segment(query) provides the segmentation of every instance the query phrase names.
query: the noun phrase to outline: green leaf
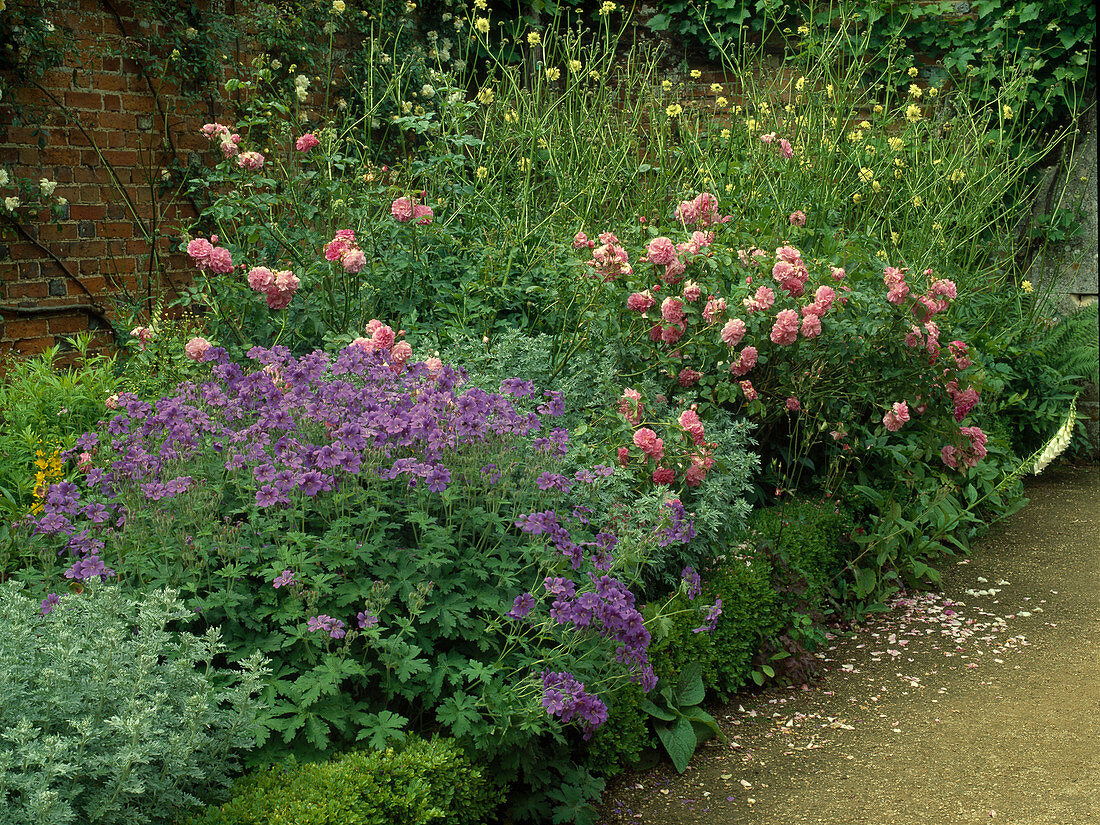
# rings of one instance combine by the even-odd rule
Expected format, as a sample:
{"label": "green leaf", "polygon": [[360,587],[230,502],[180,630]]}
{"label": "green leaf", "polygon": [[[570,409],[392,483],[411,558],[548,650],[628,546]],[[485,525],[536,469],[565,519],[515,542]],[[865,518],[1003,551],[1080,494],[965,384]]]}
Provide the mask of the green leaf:
{"label": "green leaf", "polygon": [[644,699],[640,706],[643,711],[659,719],[670,722],[677,718],[677,714],[670,710],[660,707],[648,699]]}
{"label": "green leaf", "polygon": [[695,661],[689,664],[681,673],[678,680],[676,691],[676,700],[678,705],[682,707],[696,705],[702,702],[705,697],[705,689],[701,676],[701,662]]}
{"label": "green leaf", "polygon": [[471,729],[473,723],[480,719],[480,715],[477,710],[477,699],[469,694],[460,692],[449,697],[441,703],[436,713],[437,721],[450,727],[455,737],[461,737]]}
{"label": "green leaf", "polygon": [[686,718],[681,717],[672,725],[659,727],[657,732],[678,773],[684,773],[697,746],[697,737],[690,721]]}
{"label": "green leaf", "polygon": [[665,31],[669,28],[670,20],[669,15],[660,13],[651,17],[646,25],[653,31]]}

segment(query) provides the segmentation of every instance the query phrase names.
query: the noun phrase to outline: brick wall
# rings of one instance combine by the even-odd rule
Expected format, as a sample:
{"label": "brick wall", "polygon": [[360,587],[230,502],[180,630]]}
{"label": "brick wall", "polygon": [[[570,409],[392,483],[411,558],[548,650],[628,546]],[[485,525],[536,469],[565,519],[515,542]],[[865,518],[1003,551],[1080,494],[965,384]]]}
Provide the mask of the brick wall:
{"label": "brick wall", "polygon": [[[76,33],[76,58],[41,79],[41,88],[22,87],[0,104],[0,164],[12,177],[58,181],[54,196],[68,199],[60,220],[22,208],[12,221],[8,212],[0,208],[0,355],[10,351],[33,354],[75,333],[92,329],[98,346],[110,347],[114,337],[108,320],[123,317],[125,303],[167,296],[188,277],[190,262],[171,249],[182,225],[195,216],[190,204],[156,192],[155,183],[166,163],[206,147],[197,132],[204,120],[201,105],[154,79],[146,79],[135,62],[121,56],[126,38],[148,35],[148,24],[135,20],[128,6],[96,0],[70,0],[52,21]],[[21,105],[27,125],[17,125],[14,104]]]}

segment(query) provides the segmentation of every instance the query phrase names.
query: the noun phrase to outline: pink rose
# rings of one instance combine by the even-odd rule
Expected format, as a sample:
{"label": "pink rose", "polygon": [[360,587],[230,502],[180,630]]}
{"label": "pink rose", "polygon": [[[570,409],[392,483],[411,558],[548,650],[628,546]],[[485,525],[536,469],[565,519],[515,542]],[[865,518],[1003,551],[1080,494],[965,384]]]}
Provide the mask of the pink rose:
{"label": "pink rose", "polygon": [[623,393],[618,404],[618,412],[624,416],[631,424],[635,426],[640,423],[642,411],[641,396],[637,390],[628,387]]}
{"label": "pink rose", "polygon": [[746,400],[751,401],[758,399],[758,395],[750,380],[744,380],[739,383]]}
{"label": "pink rose", "polygon": [[633,443],[647,455],[656,461],[660,461],[663,456],[663,440],[657,437],[655,432],[648,428],[641,428],[633,434]]}
{"label": "pink rose", "polygon": [[684,320],[683,302],[668,296],[662,303],[661,308],[662,319],[667,323],[672,324],[679,324]]}
{"label": "pink rose", "polygon": [[655,485],[664,485],[669,486],[673,484],[675,480],[675,471],[670,468],[658,467],[652,474],[652,480]]}
{"label": "pink rose", "polygon": [[702,294],[702,290],[700,286],[692,280],[687,280],[684,285],[682,294],[685,302],[693,302],[698,300]]}
{"label": "pink rose", "polygon": [[395,369],[400,371],[412,356],[412,346],[406,341],[401,341],[394,344],[391,350],[391,360]]}
{"label": "pink rose", "polygon": [[341,264],[345,271],[351,274],[356,274],[362,271],[366,262],[365,253],[357,247],[346,251],[342,257]]}
{"label": "pink rose", "polygon": [[237,163],[240,168],[250,171],[257,171],[262,168],[265,159],[263,155],[258,152],[252,151],[248,151],[240,154],[237,158]]}
{"label": "pink rose", "polygon": [[647,245],[647,253],[649,261],[656,265],[666,265],[672,263],[677,257],[677,251],[675,246],[669,238],[662,236],[652,239]]}
{"label": "pink rose", "polygon": [[910,414],[906,402],[895,402],[883,417],[883,424],[888,431],[895,432],[899,431],[906,422],[910,420]]}
{"label": "pink rose", "polygon": [[725,298],[716,298],[712,296],[708,300],[702,314],[705,321],[709,324],[715,323],[727,309],[727,304]]}
{"label": "pink rose", "polygon": [[155,336],[151,328],[143,326],[133,328],[130,332],[130,335],[138,340],[142,348]]}
{"label": "pink rose", "polygon": [[619,464],[625,468],[629,462],[629,450],[625,447],[620,447],[617,452]]}
{"label": "pink rose", "polygon": [[745,347],[732,364],[730,370],[733,375],[741,376],[746,374],[755,366],[758,361],[758,350],[754,347],[750,345]]}
{"label": "pink rose", "polygon": [[231,254],[227,249],[220,247],[215,247],[212,251],[208,263],[208,265],[211,271],[221,274],[227,274],[232,272],[234,267]]}
{"label": "pink rose", "polygon": [[185,354],[189,359],[196,362],[201,361],[212,346],[205,338],[199,337],[192,337],[186,344],[184,348]]}
{"label": "pink rose", "polygon": [[813,314],[808,314],[803,317],[801,327],[801,332],[804,338],[811,339],[818,337],[822,331],[820,316]]}
{"label": "pink rose", "polygon": [[670,325],[661,329],[660,340],[664,343],[669,345],[677,343],[683,335],[686,328],[683,323]]}
{"label": "pink rose", "polygon": [[792,344],[796,341],[799,327],[798,313],[793,308],[779,311],[769,337],[774,344],[783,346]]}
{"label": "pink rose", "polygon": [[417,225],[427,225],[432,223],[434,218],[433,210],[429,206],[419,204],[414,206],[412,219],[416,221]]}
{"label": "pink rose", "polygon": [[694,410],[689,409],[683,411],[678,418],[679,425],[692,436],[694,444],[698,445],[703,443],[704,439],[704,429],[702,423],[697,414]]}
{"label": "pink rose", "polygon": [[797,397],[791,396],[786,399],[785,404],[787,411],[796,412],[800,410],[801,406],[799,399]]}
{"label": "pink rose", "polygon": [[320,141],[313,133],[306,133],[297,139],[295,146],[296,150],[300,152],[307,152],[320,145]]}
{"label": "pink rose", "polygon": [[212,244],[207,240],[202,238],[196,238],[188,243],[187,248],[187,253],[200,268],[207,265],[214,248]]}
{"label": "pink rose", "polygon": [[722,342],[731,347],[737,346],[743,338],[746,330],[745,322],[740,319],[735,318],[729,320],[723,327],[720,334]]}
{"label": "pink rose", "polygon": [[414,216],[414,204],[411,198],[407,197],[401,197],[392,202],[391,209],[391,213],[394,219],[400,222],[404,223],[412,220]]}
{"label": "pink rose", "polygon": [[112,410],[119,409],[119,395],[116,393],[107,397],[104,402],[106,408]]}
{"label": "pink rose", "polygon": [[801,209],[792,213],[789,217],[789,223],[794,226],[801,227],[805,227],[807,218],[805,214]]}
{"label": "pink rose", "polygon": [[682,387],[688,387],[694,385],[702,376],[702,374],[690,368],[683,368],[677,376],[677,383]]}
{"label": "pink rose", "polygon": [[324,256],[326,260],[334,262],[341,260],[346,251],[356,246],[355,234],[353,230],[344,229],[337,231],[335,237],[324,247]]}
{"label": "pink rose", "polygon": [[887,295],[887,300],[896,305],[901,305],[910,292],[910,287],[903,281],[889,288]]}
{"label": "pink rose", "polygon": [[274,275],[271,270],[266,267],[258,266],[249,270],[247,277],[247,282],[251,288],[258,291],[265,292],[272,288],[274,281]]}
{"label": "pink rose", "polygon": [[588,239],[587,235],[582,231],[578,231],[574,237],[573,243],[573,247],[578,250],[583,249],[591,249],[595,247],[595,242]]}
{"label": "pink rose", "polygon": [[793,158],[794,152],[791,144],[787,139],[783,138],[779,142],[781,156],[785,159],[789,159]]}
{"label": "pink rose", "polygon": [[756,291],[753,297],[744,299],[743,304],[748,312],[765,311],[774,305],[775,297],[775,292],[771,288],[764,286],[760,286]]}
{"label": "pink rose", "polygon": [[843,268],[830,267],[831,275],[835,281],[839,281],[843,280],[846,275],[845,269]]}
{"label": "pink rose", "polygon": [[424,360],[424,365],[429,374],[434,378],[440,375],[443,368],[443,364],[440,358],[432,356]]}
{"label": "pink rose", "polygon": [[655,300],[648,290],[640,293],[632,293],[627,300],[627,309],[633,311],[643,313],[656,304]]}

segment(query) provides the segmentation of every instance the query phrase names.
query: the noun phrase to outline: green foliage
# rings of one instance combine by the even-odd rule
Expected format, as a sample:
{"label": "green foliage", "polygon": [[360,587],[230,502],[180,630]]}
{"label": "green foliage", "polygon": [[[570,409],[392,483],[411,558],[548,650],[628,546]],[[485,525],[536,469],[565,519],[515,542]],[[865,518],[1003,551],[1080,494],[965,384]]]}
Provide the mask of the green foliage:
{"label": "green foliage", "polygon": [[701,675],[701,663],[692,661],[679,675],[676,681],[659,683],[655,691],[640,704],[641,709],[652,718],[656,733],[678,772],[683,773],[699,744],[714,736],[724,742],[726,738],[713,717],[700,707],[705,697],[705,689]]}
{"label": "green foliage", "polygon": [[429,741],[413,736],[403,749],[346,753],[323,762],[277,765],[252,773],[235,783],[232,800],[187,821],[189,825],[422,825],[445,823],[457,825],[479,825],[495,821],[495,812],[503,800],[503,789],[489,781],[486,768],[474,765],[453,740],[440,738]]}
{"label": "green foliage", "polygon": [[628,684],[622,686],[607,697],[609,711],[607,720],[592,737],[584,753],[585,764],[594,772],[607,777],[615,776],[640,764],[644,753],[651,745],[653,740],[646,721],[648,717],[639,709],[646,695],[639,685]]}
{"label": "green foliage", "polygon": [[89,354],[90,336],[82,335],[74,339],[75,363],[63,366],[61,346],[52,347],[39,356],[27,359],[6,358],[4,374],[0,379],[0,511],[15,516],[25,513],[35,500],[35,487],[60,480],[73,469],[59,458],[59,453],[69,448],[81,433],[93,429],[106,411],[105,402],[118,386],[114,358]]}
{"label": "green foliage", "polygon": [[124,595],[117,586],[97,585],[41,607],[15,582],[0,584],[0,679],[5,687],[0,713],[0,821],[3,825],[83,823],[171,823],[177,815],[221,793],[237,765],[240,754],[255,745],[257,694],[266,671],[258,654],[245,659],[238,674],[214,667],[214,659],[225,651],[214,629],[199,637],[170,630],[168,625],[190,616],[172,591],[153,591],[136,601]]}

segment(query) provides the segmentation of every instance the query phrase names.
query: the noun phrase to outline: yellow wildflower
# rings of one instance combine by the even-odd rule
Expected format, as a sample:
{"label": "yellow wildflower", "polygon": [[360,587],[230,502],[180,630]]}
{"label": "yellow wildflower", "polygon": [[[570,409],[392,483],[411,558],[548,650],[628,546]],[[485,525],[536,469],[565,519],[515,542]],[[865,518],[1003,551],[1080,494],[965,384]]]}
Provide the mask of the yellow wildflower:
{"label": "yellow wildflower", "polygon": [[695,69],[690,71],[690,76],[694,79],[700,79],[702,74],[700,70]]}
{"label": "yellow wildflower", "polygon": [[606,0],[601,5],[599,12],[600,16],[606,16],[617,9],[617,4],[608,0]]}
{"label": "yellow wildflower", "polygon": [[541,36],[539,32],[535,31],[532,31],[527,34],[526,39],[528,45],[533,47],[538,46],[541,42]]}
{"label": "yellow wildflower", "polygon": [[950,174],[949,179],[951,183],[958,183],[963,181],[966,177],[966,172],[961,169],[956,169]]}
{"label": "yellow wildflower", "polygon": [[826,93],[828,98],[831,99],[833,98],[834,88],[833,84],[828,84],[826,87]]}
{"label": "yellow wildflower", "polygon": [[873,170],[867,167],[861,167],[858,174],[860,181],[864,183],[868,183],[875,179],[875,174]]}
{"label": "yellow wildflower", "polygon": [[938,96],[939,90],[935,87],[929,87],[927,91],[929,98],[934,98]]}
{"label": "yellow wildflower", "polygon": [[804,90],[806,81],[805,77],[800,76],[796,82],[795,85],[796,90],[800,92]]}
{"label": "yellow wildflower", "polygon": [[874,114],[879,115],[884,112],[884,107],[880,104],[875,104],[872,110]]}
{"label": "yellow wildflower", "polygon": [[338,15],[343,14],[346,9],[346,5],[344,0],[334,0],[332,4],[332,12]]}
{"label": "yellow wildflower", "polygon": [[487,0],[474,0],[474,5],[476,9],[483,10],[487,9]]}
{"label": "yellow wildflower", "polygon": [[680,104],[674,103],[666,107],[666,115],[670,118],[678,117],[683,112],[683,108]]}
{"label": "yellow wildflower", "polygon": [[900,239],[899,233],[895,231],[891,231],[890,235],[891,241],[894,245],[897,245]]}
{"label": "yellow wildflower", "polygon": [[715,94],[721,94],[723,91],[723,87],[718,83],[716,82],[711,84],[710,91]]}
{"label": "yellow wildflower", "polygon": [[878,180],[874,180],[871,185],[873,192],[877,193],[881,192],[882,186]]}
{"label": "yellow wildflower", "polygon": [[1029,294],[1033,292],[1033,286],[1030,280],[1025,280],[1020,283],[1021,288],[1024,292]]}
{"label": "yellow wildflower", "polygon": [[477,101],[486,106],[491,105],[495,98],[495,93],[490,87],[484,87],[477,93]]}
{"label": "yellow wildflower", "polygon": [[479,166],[476,170],[476,175],[478,180],[483,180],[487,178],[488,174],[488,169],[484,166]]}
{"label": "yellow wildflower", "polygon": [[755,119],[749,118],[746,122],[746,127],[747,131],[751,133],[755,131],[758,125]]}
{"label": "yellow wildflower", "polygon": [[721,130],[720,136],[724,140],[729,140],[731,136],[731,132],[729,128],[725,128]]}
{"label": "yellow wildflower", "polygon": [[1014,112],[1011,106],[1004,104],[1002,110],[1003,118],[1006,120],[1010,120],[1014,117]]}
{"label": "yellow wildflower", "polygon": [[583,66],[581,61],[573,59],[569,61],[568,65],[571,72],[575,74],[579,74],[583,70]]}
{"label": "yellow wildflower", "polygon": [[517,112],[513,110],[510,110],[505,113],[505,119],[506,123],[513,124],[518,123],[519,117]]}
{"label": "yellow wildflower", "polygon": [[902,150],[905,146],[904,140],[893,136],[888,139],[887,143],[891,150],[897,152]]}
{"label": "yellow wildflower", "polygon": [[908,90],[908,95],[918,100],[923,94],[923,90],[916,84],[910,84]]}
{"label": "yellow wildflower", "polygon": [[661,86],[664,91],[669,91],[672,89],[673,85],[671,81],[666,79],[661,82]]}
{"label": "yellow wildflower", "polygon": [[725,108],[728,104],[728,100],[724,97],[718,97],[716,100],[716,105],[720,108]]}
{"label": "yellow wildflower", "polygon": [[561,73],[559,68],[554,67],[546,69],[546,77],[550,82],[556,81],[560,79]]}
{"label": "yellow wildflower", "polygon": [[518,162],[518,166],[521,172],[525,173],[529,171],[531,167],[531,160],[526,157],[521,157]]}
{"label": "yellow wildflower", "polygon": [[859,204],[861,202],[862,198],[861,194],[857,192],[853,194],[852,199],[853,203]]}
{"label": "yellow wildflower", "polygon": [[476,18],[474,26],[477,31],[483,34],[487,34],[490,29],[490,23],[488,18]]}
{"label": "yellow wildflower", "polygon": [[800,25],[797,30],[797,33],[802,36],[808,36],[810,33],[810,28],[806,25]]}
{"label": "yellow wildflower", "polygon": [[923,207],[923,199],[918,195],[913,197],[911,202],[914,207],[919,209]]}
{"label": "yellow wildflower", "polygon": [[910,67],[908,70],[908,77],[917,77],[920,71],[915,67]]}
{"label": "yellow wildflower", "polygon": [[922,118],[922,114],[921,107],[913,102],[906,109],[906,119],[910,122],[914,123],[919,122]]}

